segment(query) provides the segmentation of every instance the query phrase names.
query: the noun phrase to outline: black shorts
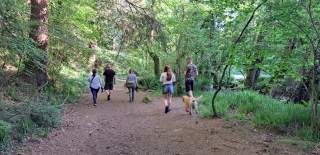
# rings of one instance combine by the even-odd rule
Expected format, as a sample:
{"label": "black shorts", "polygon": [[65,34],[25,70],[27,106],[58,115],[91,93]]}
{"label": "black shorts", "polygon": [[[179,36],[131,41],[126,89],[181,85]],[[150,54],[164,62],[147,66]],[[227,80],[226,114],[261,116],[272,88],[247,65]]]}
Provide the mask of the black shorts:
{"label": "black shorts", "polygon": [[186,80],[185,83],[186,92],[193,91],[194,89],[194,81],[192,80]]}
{"label": "black shorts", "polygon": [[108,82],[110,83],[106,83],[104,89],[107,90],[113,90],[113,82]]}

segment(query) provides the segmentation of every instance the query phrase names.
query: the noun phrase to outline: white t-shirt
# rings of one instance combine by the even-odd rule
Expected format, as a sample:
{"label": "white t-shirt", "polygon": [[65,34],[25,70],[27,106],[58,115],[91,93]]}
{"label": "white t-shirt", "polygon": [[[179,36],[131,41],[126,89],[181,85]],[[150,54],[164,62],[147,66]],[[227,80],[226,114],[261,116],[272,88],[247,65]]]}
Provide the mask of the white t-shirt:
{"label": "white t-shirt", "polygon": [[168,84],[172,84],[170,83],[176,82],[176,78],[174,74],[172,72],[172,77],[170,81],[167,81],[167,72],[163,72],[160,77],[160,83],[161,81],[163,85]]}
{"label": "white t-shirt", "polygon": [[101,79],[99,75],[97,75],[94,77],[91,75],[88,79],[89,84],[91,88],[98,89],[102,87],[102,83]]}

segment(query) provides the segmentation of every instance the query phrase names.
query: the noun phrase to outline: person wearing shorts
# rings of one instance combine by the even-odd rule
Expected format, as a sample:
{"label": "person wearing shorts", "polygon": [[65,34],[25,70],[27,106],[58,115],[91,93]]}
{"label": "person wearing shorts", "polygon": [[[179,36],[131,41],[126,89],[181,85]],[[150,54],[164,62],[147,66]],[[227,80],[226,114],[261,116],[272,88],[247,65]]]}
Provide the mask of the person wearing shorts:
{"label": "person wearing shorts", "polygon": [[107,98],[108,102],[111,98],[111,94],[113,89],[113,86],[115,82],[115,76],[116,74],[114,70],[110,68],[112,67],[109,65],[108,64],[103,74],[105,77],[105,85],[104,89],[107,91],[108,99]]}
{"label": "person wearing shorts", "polygon": [[192,63],[192,58],[190,57],[188,58],[187,59],[187,64],[185,72],[185,86],[186,92],[187,92],[189,97],[193,97],[194,86],[195,80],[198,75],[198,71],[197,66]]}
{"label": "person wearing shorts", "polygon": [[164,101],[165,109],[165,113],[168,113],[170,110],[170,106],[172,101],[172,97],[174,92],[174,83],[176,80],[175,76],[172,71],[170,67],[171,66],[166,65],[163,72],[160,77],[160,81],[162,84],[163,88],[162,93],[163,91]]}

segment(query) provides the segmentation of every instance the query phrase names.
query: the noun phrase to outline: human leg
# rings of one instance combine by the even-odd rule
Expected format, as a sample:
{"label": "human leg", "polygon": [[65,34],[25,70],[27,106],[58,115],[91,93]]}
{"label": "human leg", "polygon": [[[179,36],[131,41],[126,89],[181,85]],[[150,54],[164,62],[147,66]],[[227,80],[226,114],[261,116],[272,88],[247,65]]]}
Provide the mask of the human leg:
{"label": "human leg", "polygon": [[132,99],[131,97],[132,101],[133,103],[135,96],[134,98],[135,94],[135,87],[133,87],[131,93],[132,91]]}
{"label": "human leg", "polygon": [[127,89],[129,89],[129,102],[132,102],[132,88],[131,87]]}
{"label": "human leg", "polygon": [[94,107],[97,103],[97,98],[99,90],[100,89],[97,89],[91,88],[91,90],[93,98],[93,101]]}
{"label": "human leg", "polygon": [[185,82],[186,92],[187,92],[189,97],[193,97],[193,95],[194,81],[192,80],[188,80]]}

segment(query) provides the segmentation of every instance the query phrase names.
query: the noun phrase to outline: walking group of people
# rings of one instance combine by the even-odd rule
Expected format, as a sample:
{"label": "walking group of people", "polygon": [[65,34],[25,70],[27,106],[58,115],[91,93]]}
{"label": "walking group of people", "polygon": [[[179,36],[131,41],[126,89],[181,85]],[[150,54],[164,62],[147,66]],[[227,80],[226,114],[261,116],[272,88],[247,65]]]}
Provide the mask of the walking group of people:
{"label": "walking group of people", "polygon": [[[88,81],[90,86],[91,94],[92,92],[93,105],[96,106],[97,104],[97,100],[98,94],[101,88],[101,92],[102,94],[105,89],[107,92],[107,99],[108,101],[111,100],[111,94],[113,90],[114,84],[116,83],[116,79],[115,77],[116,73],[111,67],[111,65],[107,65],[107,66],[105,69],[103,74],[105,78],[104,79],[105,83],[104,87],[102,87],[103,85],[102,79],[100,77],[97,73],[97,69],[93,69],[92,71],[92,75],[89,76]],[[138,81],[137,83],[137,78],[133,70],[130,69],[128,75],[126,82],[126,87],[128,88],[129,92],[129,102],[133,102],[134,100],[134,93],[137,87]]]}
{"label": "walking group of people", "polygon": [[[108,64],[103,74],[105,78],[105,85],[103,89],[102,84],[102,80],[98,74],[96,69],[92,69],[92,75],[88,79],[93,100],[93,105],[96,106],[97,102],[97,98],[100,88],[102,93],[105,89],[107,92],[107,98],[108,102],[111,98],[111,94],[115,83],[116,82],[115,78],[116,72],[110,67],[112,66]],[[176,81],[175,75],[169,65],[165,65],[164,70],[160,77],[160,81],[162,84],[162,92],[164,96],[165,113],[171,112],[170,106],[172,102],[172,97],[174,93],[174,85]],[[195,80],[198,74],[197,66],[192,63],[192,57],[187,58],[187,63],[184,74],[185,76],[185,88],[187,93],[189,97],[193,97],[193,93]],[[125,85],[128,89],[129,93],[129,102],[134,102],[134,98],[135,92],[138,86],[137,77],[134,71],[131,69],[128,71],[128,75],[126,79]]]}
{"label": "walking group of people", "polygon": [[[169,65],[167,65],[164,67],[164,71],[161,75],[160,78],[160,82],[162,83],[164,99],[165,111],[165,113],[167,113],[171,111],[170,106],[172,102],[172,97],[174,93],[174,85],[176,81],[176,78]],[[187,59],[187,63],[184,74],[185,76],[185,86],[186,92],[187,92],[189,97],[193,97],[193,93],[195,80],[198,75],[198,70],[196,65],[194,63],[193,65],[192,58],[190,57],[188,58]]]}

